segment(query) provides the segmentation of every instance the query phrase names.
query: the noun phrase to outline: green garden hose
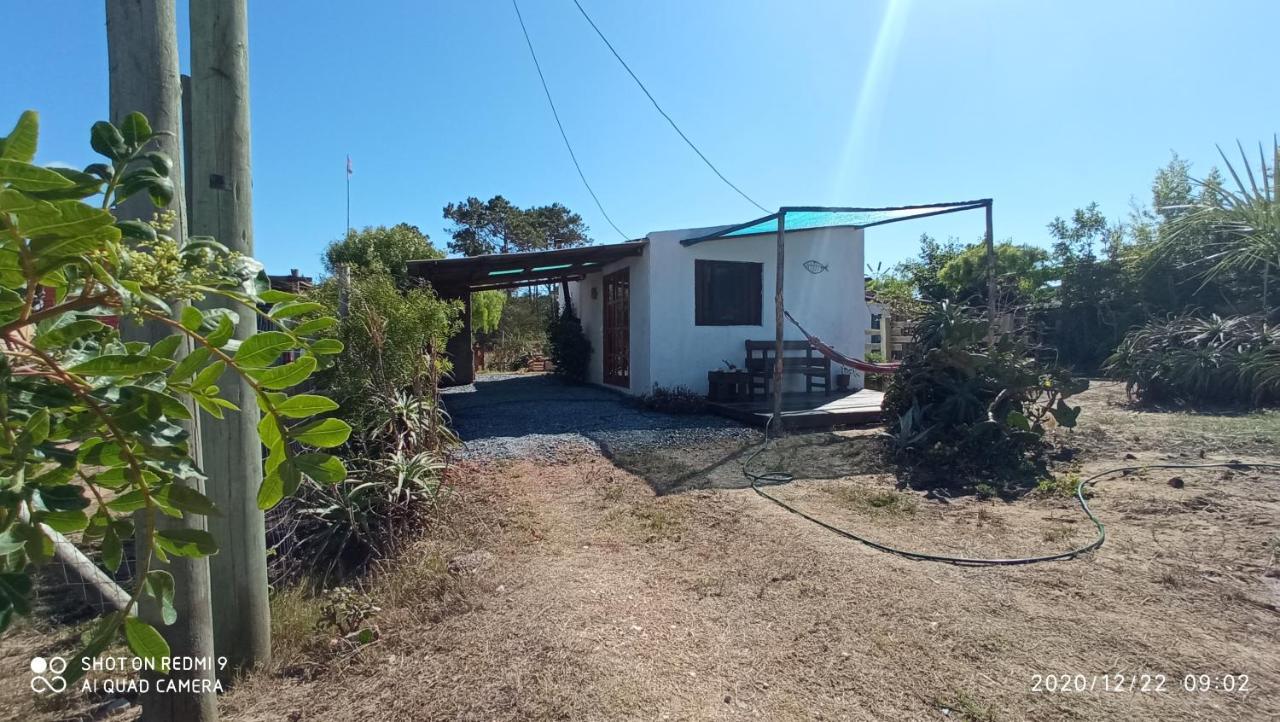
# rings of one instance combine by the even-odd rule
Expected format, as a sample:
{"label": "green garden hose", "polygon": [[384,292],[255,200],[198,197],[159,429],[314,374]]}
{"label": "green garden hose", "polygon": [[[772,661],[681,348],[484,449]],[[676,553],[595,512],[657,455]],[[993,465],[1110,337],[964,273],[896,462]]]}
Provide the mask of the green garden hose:
{"label": "green garden hose", "polygon": [[1059,553],[1040,556],[1011,558],[973,558],[933,554],[901,549],[878,542],[823,521],[780,500],[760,488],[759,483],[776,484],[791,482],[795,477],[789,473],[776,471],[759,473],[752,471],[750,467],[757,457],[767,450],[770,440],[769,430],[772,423],[772,418],[765,428],[765,439],[743,464],[743,473],[750,481],[751,487],[756,493],[783,508],[831,532],[878,550],[913,560],[946,563],[963,566],[1002,566],[1023,565],[1054,561],[1070,560],[1101,547],[1106,539],[1105,527],[1090,508],[1084,495],[1084,489],[1111,475],[1147,469],[1195,469],[1226,468],[1238,470],[1251,468],[1280,470],[1280,463],[1246,463],[1237,461],[1202,464],[1150,464],[1112,468],[1093,475],[1080,481],[1076,488],[1076,497],[1083,512],[1097,529],[1096,537],[1086,545]]}

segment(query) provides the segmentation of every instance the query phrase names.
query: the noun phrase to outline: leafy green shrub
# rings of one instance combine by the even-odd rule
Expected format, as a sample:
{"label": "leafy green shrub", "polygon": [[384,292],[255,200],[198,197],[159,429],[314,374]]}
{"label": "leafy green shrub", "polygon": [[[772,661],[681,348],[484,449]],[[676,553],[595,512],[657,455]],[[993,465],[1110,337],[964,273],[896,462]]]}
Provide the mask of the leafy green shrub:
{"label": "leafy green shrub", "polygon": [[[328,372],[319,378],[342,404],[340,414],[358,430],[340,450],[350,469],[345,479],[333,485],[308,484],[272,521],[280,532],[273,535],[273,576],[277,579],[307,579],[321,585],[362,572],[370,561],[390,554],[402,534],[416,526],[438,498],[449,446],[458,442],[438,396],[439,377],[449,369],[441,351],[450,335],[456,332],[461,304],[439,300],[429,287],[398,288],[389,273],[374,269],[353,273],[348,300],[348,315],[340,320],[335,332],[347,347]],[[330,279],[312,293],[323,305],[337,305],[338,284]]]}
{"label": "leafy green shrub", "polygon": [[547,334],[550,347],[550,355],[555,367],[555,373],[571,380],[580,382],[586,379],[592,351],[591,343],[585,336],[579,319],[570,302],[566,303],[562,312],[557,316],[553,316],[548,326]]}
{"label": "leafy green shrub", "polygon": [[[406,290],[399,288],[387,272],[375,270],[357,270],[352,273],[348,301],[348,315],[340,321],[334,332],[345,347],[331,368],[317,377],[317,382],[330,390],[342,406],[342,416],[359,429],[365,426],[367,417],[381,413],[384,400],[403,390],[410,389],[421,395],[427,377],[436,371],[448,372],[447,360],[442,352],[448,340],[460,327],[461,302],[440,300],[429,286],[417,286]],[[330,277],[311,292],[311,297],[336,313],[339,303],[339,283]]]}
{"label": "leafy green shrub", "polygon": [[1109,373],[1125,380],[1128,392],[1143,402],[1176,402],[1211,405],[1237,404],[1264,405],[1280,402],[1280,328],[1267,323],[1262,316],[1220,317],[1214,314],[1205,319],[1184,314],[1164,321],[1153,321],[1128,333],[1105,366]]}
{"label": "leafy green shrub", "polygon": [[1043,461],[1045,427],[1051,424],[1074,427],[1080,407],[1068,407],[1064,399],[1087,388],[1087,381],[1077,381],[1061,368],[1040,367],[1026,356],[1026,348],[1014,335],[1001,334],[991,346],[986,341],[988,327],[983,316],[969,308],[944,302],[930,306],[917,325],[918,347],[909,354],[887,388],[884,405],[893,447],[899,457],[962,483],[968,477],[987,474],[1017,476]]}
{"label": "leafy green shrub", "polygon": [[[204,477],[190,456],[189,437],[198,405],[213,424],[236,405],[218,395],[217,379],[228,370],[245,380],[263,416],[257,429],[268,452],[258,503],[266,509],[293,494],[305,477],[328,484],[347,476],[340,460],[319,450],[344,444],[351,428],[337,418],[319,418],[337,407],[325,396],[287,394],[343,347],[338,341],[310,339],[335,321],[317,315],[324,307],[270,289],[261,265],[208,238],[176,239],[168,235],[173,214],[158,214],[154,221],[116,220],[109,210],[129,197],[144,194],[159,208],[172,201],[171,159],[149,148],[153,133],[145,116],[130,113],[119,128],[104,121],[93,124],[90,146],[107,160],[78,171],[32,165],[38,136],[38,115],[28,110],[0,145],[0,450],[0,630],[29,610],[33,568],[52,559],[55,543],[44,527],[78,536],[81,543],[97,546],[107,571],[115,572],[138,519],[134,589],[125,608],[102,619],[77,657],[98,655],[124,630],[131,651],[157,664],[170,653],[166,641],[153,627],[134,616],[143,597],[152,600],[166,625],[176,622],[175,579],[152,561],[215,554],[219,541],[194,526],[158,525],[158,518],[218,513],[193,482]],[[272,330],[234,341],[237,313],[223,308],[201,311],[188,303],[211,297],[237,302],[250,311],[270,303]],[[128,329],[143,321],[170,334],[153,343],[124,340],[114,325],[102,322],[114,316]],[[67,670],[68,683],[84,671],[73,664]],[[297,355],[292,362],[275,364],[284,354]]]}
{"label": "leafy green shrub", "polygon": [[704,412],[706,407],[706,400],[704,396],[685,386],[661,387],[655,383],[651,392],[640,396],[637,400],[646,409],[662,413],[675,414],[695,414]]}

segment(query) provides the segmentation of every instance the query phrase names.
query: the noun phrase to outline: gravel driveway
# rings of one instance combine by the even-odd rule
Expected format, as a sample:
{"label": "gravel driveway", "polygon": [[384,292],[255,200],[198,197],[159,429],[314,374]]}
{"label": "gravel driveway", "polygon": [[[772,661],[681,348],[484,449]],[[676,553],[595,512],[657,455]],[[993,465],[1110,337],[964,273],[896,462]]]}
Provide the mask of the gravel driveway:
{"label": "gravel driveway", "polygon": [[653,447],[690,445],[714,441],[750,440],[759,437],[759,432],[728,420],[708,415],[669,415],[647,411],[631,403],[626,397],[599,387],[566,383],[551,375],[503,374],[480,376],[474,384],[444,390],[444,402],[465,445],[461,457],[470,459],[551,458],[562,452],[583,449],[612,454],[634,452]]}

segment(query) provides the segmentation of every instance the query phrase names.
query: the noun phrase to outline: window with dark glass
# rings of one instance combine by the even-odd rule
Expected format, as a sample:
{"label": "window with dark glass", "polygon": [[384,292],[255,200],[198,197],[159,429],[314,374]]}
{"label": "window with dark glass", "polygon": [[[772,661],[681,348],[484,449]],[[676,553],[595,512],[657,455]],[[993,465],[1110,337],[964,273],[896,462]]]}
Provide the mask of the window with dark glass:
{"label": "window with dark glass", "polygon": [[871,316],[871,329],[880,329],[882,320],[882,314],[878,313],[872,313]]}
{"label": "window with dark glass", "polygon": [[762,301],[762,280],[763,264],[750,262],[695,260],[695,324],[701,326],[728,325],[761,325]]}

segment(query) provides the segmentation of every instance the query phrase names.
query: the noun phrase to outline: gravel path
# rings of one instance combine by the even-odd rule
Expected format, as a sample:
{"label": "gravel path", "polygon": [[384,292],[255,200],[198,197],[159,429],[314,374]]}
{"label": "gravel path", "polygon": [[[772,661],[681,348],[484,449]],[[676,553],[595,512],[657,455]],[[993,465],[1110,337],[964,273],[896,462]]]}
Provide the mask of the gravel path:
{"label": "gravel path", "polygon": [[704,415],[672,415],[650,412],[631,404],[625,396],[595,386],[567,384],[550,375],[506,374],[481,376],[474,384],[444,390],[444,402],[465,445],[460,457],[470,459],[552,459],[564,453],[585,450],[611,454],[661,446],[686,445],[725,440],[746,440],[758,438],[759,432],[719,417]]}

